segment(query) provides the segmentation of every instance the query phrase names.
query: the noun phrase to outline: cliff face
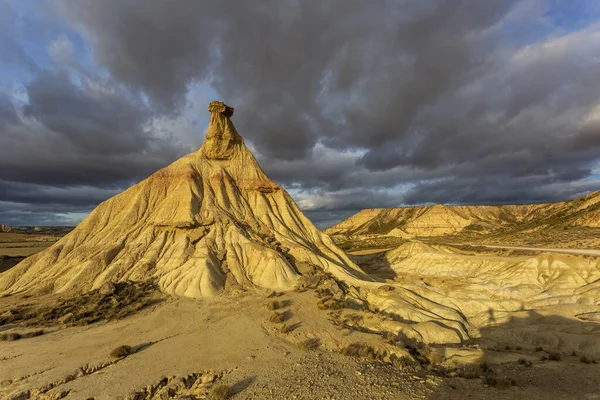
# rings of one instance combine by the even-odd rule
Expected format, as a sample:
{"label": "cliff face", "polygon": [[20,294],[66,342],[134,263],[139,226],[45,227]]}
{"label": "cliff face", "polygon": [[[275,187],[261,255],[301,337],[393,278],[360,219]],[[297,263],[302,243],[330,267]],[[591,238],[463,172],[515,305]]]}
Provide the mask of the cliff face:
{"label": "cliff face", "polygon": [[523,205],[479,206],[450,206],[442,205],[364,210],[325,230],[326,234],[351,236],[370,235],[397,236],[398,229],[412,237],[430,237],[450,235],[461,233],[478,234],[498,234],[504,231],[530,231],[543,228],[565,228],[573,227],[596,228],[600,227],[600,192],[595,192],[571,201]]}
{"label": "cliff face", "polygon": [[359,277],[369,280],[326,235],[322,234],[302,213],[285,190],[266,176],[230,121],[234,109],[219,102],[213,102],[209,107],[211,117],[205,143],[198,151],[185,156],[136,185],[101,204],[73,231],[48,249],[29,258],[0,276],[0,293],[13,293],[21,291],[50,292],[85,291],[95,289],[110,281],[156,279],[163,292],[189,297],[215,296],[227,287],[235,288],[255,286],[278,290],[292,289],[298,277],[297,263],[305,263],[349,280]]}

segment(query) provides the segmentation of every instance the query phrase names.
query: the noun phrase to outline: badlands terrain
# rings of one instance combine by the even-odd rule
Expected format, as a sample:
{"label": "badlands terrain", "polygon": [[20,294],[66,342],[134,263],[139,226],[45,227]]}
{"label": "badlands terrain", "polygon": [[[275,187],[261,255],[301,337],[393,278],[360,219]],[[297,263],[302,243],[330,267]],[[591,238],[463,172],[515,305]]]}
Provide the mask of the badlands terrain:
{"label": "badlands terrain", "polygon": [[71,228],[63,227],[9,227],[0,224],[0,273],[8,269],[15,265],[27,257],[36,253],[50,246],[71,230]]}
{"label": "badlands terrain", "polygon": [[365,210],[322,233],[303,215],[287,192],[265,175],[231,121],[234,110],[221,102],[210,103],[211,121],[202,147],[98,206],[76,229],[0,274],[0,398],[15,399],[451,399],[600,399],[600,265],[599,250],[600,196],[597,192],[565,203],[510,206],[436,206]]}

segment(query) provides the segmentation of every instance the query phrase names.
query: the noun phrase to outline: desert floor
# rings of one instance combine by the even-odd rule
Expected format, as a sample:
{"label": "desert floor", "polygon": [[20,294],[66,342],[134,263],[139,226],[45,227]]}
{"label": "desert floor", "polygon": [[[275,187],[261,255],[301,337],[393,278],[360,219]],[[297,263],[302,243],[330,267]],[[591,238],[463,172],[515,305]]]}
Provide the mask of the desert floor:
{"label": "desert floor", "polygon": [[[327,311],[317,309],[314,293],[308,291],[303,293],[289,292],[277,298],[286,314],[286,324],[294,329],[288,333],[280,333],[281,323],[269,322],[268,296],[260,293],[241,293],[233,296],[196,300],[155,295],[151,305],[125,319],[102,321],[85,326],[66,326],[62,324],[46,327],[42,336],[0,342],[0,398],[19,398],[118,399],[140,392],[139,398],[181,398],[189,392],[202,399],[217,385],[224,384],[232,387],[234,399],[440,399],[470,398],[475,399],[600,399],[600,364],[585,364],[576,356],[564,356],[558,361],[540,360],[542,352],[507,350],[483,353],[475,363],[485,359],[497,380],[485,380],[478,376],[444,377],[434,370],[417,365],[389,364],[340,355],[336,350],[348,343],[380,339],[375,335],[342,329],[331,323]],[[5,313],[16,304],[44,306],[56,300],[52,298],[7,298],[0,299],[1,311]],[[111,351],[122,345],[132,346],[133,354],[123,358],[110,357]],[[172,388],[170,397],[153,397],[148,394],[161,388],[161,381]],[[199,382],[189,390],[177,379],[192,375]],[[4,325],[2,331],[15,331],[15,325]],[[519,364],[519,359],[532,360],[532,366]],[[29,330],[20,326],[17,331],[25,333]],[[306,346],[307,340],[315,345]]]}
{"label": "desert floor", "polygon": [[41,251],[53,244],[60,238],[55,236],[40,234],[10,233],[0,232],[0,272],[12,267],[25,258]]}

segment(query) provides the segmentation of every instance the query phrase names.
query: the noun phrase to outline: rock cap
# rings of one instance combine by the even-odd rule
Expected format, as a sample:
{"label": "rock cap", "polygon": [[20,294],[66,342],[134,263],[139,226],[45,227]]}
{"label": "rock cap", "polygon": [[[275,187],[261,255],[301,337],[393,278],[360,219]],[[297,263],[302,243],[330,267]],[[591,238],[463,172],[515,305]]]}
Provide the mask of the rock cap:
{"label": "rock cap", "polygon": [[208,111],[212,113],[216,112],[221,114],[227,117],[231,117],[232,116],[234,112],[234,108],[226,105],[225,103],[218,101],[213,101],[209,104],[208,108]]}

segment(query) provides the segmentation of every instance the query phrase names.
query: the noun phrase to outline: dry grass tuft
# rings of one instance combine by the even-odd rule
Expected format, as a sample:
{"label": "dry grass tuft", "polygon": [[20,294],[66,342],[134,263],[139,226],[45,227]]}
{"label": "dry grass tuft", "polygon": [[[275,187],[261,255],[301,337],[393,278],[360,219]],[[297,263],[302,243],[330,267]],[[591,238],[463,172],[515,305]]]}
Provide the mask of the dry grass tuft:
{"label": "dry grass tuft", "polygon": [[523,358],[521,358],[518,360],[518,364],[520,365],[524,365],[526,367],[530,367],[534,364],[532,362]]}
{"label": "dry grass tuft", "polygon": [[479,378],[484,375],[485,371],[483,371],[483,369],[480,365],[470,364],[468,365],[463,366],[456,371],[457,372],[457,376],[467,379],[475,379]]}
{"label": "dry grass tuft", "polygon": [[366,344],[356,342],[358,343],[353,343],[341,349],[340,353],[347,356],[355,357],[359,358],[363,358],[374,361],[382,361],[388,354],[384,351],[383,353],[376,351],[374,347]]}
{"label": "dry grass tuft", "polygon": [[269,318],[269,321],[273,323],[281,323],[285,321],[285,314],[283,313],[273,312]]}
{"label": "dry grass tuft", "polygon": [[13,341],[21,339],[21,335],[18,333],[8,333],[0,335],[0,341]]}
{"label": "dry grass tuft", "polygon": [[550,360],[551,361],[559,361],[561,360],[561,356],[559,353],[553,352],[543,356],[539,359],[542,361]]}
{"label": "dry grass tuft", "polygon": [[298,344],[298,348],[305,351],[316,350],[320,345],[320,340],[315,338],[311,339],[308,339]]}
{"label": "dry grass tuft", "polygon": [[561,359],[561,355],[558,353],[553,352],[548,355],[548,359],[551,361],[560,361]]}
{"label": "dry grass tuft", "polygon": [[114,358],[123,358],[133,354],[132,348],[131,347],[126,345],[123,345],[118,347],[111,351],[110,356]]}
{"label": "dry grass tuft", "polygon": [[340,310],[344,308],[345,307],[345,303],[343,300],[331,298],[322,298],[322,299],[318,301],[317,305],[320,310]]}
{"label": "dry grass tuft", "polygon": [[11,310],[11,315],[0,316],[0,326],[15,323],[21,323],[27,326],[55,324],[65,324],[69,326],[86,325],[103,320],[112,320],[121,319],[144,308],[153,303],[151,296],[157,289],[152,281],[137,282],[127,281],[113,284],[110,291],[98,289],[77,297],[59,300],[51,306],[42,308],[35,308],[24,306]]}
{"label": "dry grass tuft", "polygon": [[233,394],[233,391],[230,386],[224,385],[222,385],[224,384],[213,387],[209,394],[209,399],[212,400],[226,400],[230,398]]}
{"label": "dry grass tuft", "polygon": [[516,386],[516,381],[513,379],[506,377],[498,378],[500,377],[485,376],[483,379],[483,383],[488,386],[491,387],[502,389],[507,388],[511,386]]}
{"label": "dry grass tuft", "polygon": [[587,364],[596,363],[596,360],[594,359],[588,358],[587,356],[583,355],[580,359],[581,362]]}
{"label": "dry grass tuft", "polygon": [[267,302],[267,308],[272,311],[279,309],[283,307],[283,305],[280,301],[274,300]]}
{"label": "dry grass tuft", "polygon": [[23,333],[8,333],[0,335],[0,341],[13,341],[22,339],[35,337],[43,335],[45,333],[44,330],[36,330],[31,332]]}

